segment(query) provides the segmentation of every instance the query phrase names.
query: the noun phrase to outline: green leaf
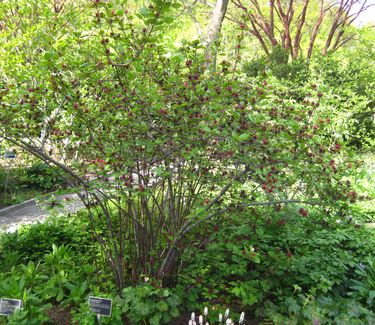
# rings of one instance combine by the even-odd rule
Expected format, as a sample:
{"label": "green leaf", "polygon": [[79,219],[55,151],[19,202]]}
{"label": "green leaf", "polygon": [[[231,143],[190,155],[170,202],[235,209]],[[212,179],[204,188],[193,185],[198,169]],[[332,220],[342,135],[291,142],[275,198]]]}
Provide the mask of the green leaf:
{"label": "green leaf", "polygon": [[150,10],[146,7],[141,7],[139,10],[140,14],[145,17],[149,16],[150,14]]}
{"label": "green leaf", "polygon": [[191,214],[191,217],[195,217],[195,216],[199,217],[203,217],[207,215],[208,213],[207,209],[204,207],[202,207],[198,209],[194,211],[195,212]]}
{"label": "green leaf", "polygon": [[165,17],[164,19],[165,23],[169,24],[174,22],[175,18],[173,17]]}
{"label": "green leaf", "polygon": [[62,301],[62,300],[64,297],[64,293],[62,289],[60,288],[58,292],[58,294],[56,298],[56,299],[58,302]]}
{"label": "green leaf", "polygon": [[248,139],[249,139],[250,135],[249,133],[245,133],[241,134],[238,138],[240,141],[244,141]]}
{"label": "green leaf", "polygon": [[164,301],[160,301],[157,305],[158,310],[162,312],[164,312],[168,311],[168,304]]}

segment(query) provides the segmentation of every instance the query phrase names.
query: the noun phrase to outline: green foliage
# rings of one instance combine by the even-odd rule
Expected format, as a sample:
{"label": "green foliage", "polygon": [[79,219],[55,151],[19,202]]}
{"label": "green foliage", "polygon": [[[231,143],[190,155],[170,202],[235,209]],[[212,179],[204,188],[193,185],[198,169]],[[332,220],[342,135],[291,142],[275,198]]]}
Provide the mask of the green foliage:
{"label": "green foliage", "polygon": [[[20,298],[28,303],[23,311],[14,315],[14,322],[37,323],[46,319],[45,309],[57,304],[73,306],[72,315],[81,324],[93,324],[94,318],[88,308],[87,295],[106,296],[114,298],[113,315],[110,319],[102,319],[105,324],[123,324],[125,314],[133,324],[167,324],[182,311],[198,310],[203,305],[211,305],[217,309],[223,310],[228,306],[239,312],[245,310],[247,315],[255,314],[260,318],[270,318],[277,322],[294,322],[318,319],[323,324],[342,322],[371,321],[374,316],[371,312],[373,285],[373,260],[371,256],[375,244],[372,231],[355,225],[335,211],[326,216],[318,216],[312,210],[307,218],[298,215],[298,207],[288,206],[279,211],[253,209],[239,211],[233,210],[223,223],[216,221],[189,236],[186,242],[189,246],[182,258],[182,264],[178,272],[178,285],[176,289],[158,287],[154,279],[135,287],[126,287],[119,296],[114,293],[114,284],[103,274],[99,275],[103,285],[98,285],[95,280],[95,269],[92,264],[94,251],[87,245],[76,246],[75,235],[66,238],[65,243],[51,246],[44,255],[37,254],[24,265],[16,259],[0,273],[0,296]],[[68,222],[58,218],[60,227],[54,229],[58,234],[66,232],[82,232],[82,222]],[[42,225],[34,225],[23,231],[23,236],[34,235],[33,227],[40,231]],[[13,234],[2,235],[2,251],[10,251],[7,247],[12,241],[3,239]],[[102,261],[99,268],[105,270],[105,265]],[[14,249],[15,255],[20,254],[20,250]]]}
{"label": "green foliage", "polygon": [[262,56],[258,58],[255,58],[243,64],[243,69],[247,76],[251,77],[255,77],[263,75],[266,71],[276,77],[282,80],[290,81],[298,85],[304,84],[308,80],[309,76],[309,69],[308,65],[302,58],[298,58],[293,60],[289,60],[289,54],[285,50],[278,46],[273,48],[272,53],[268,56]]}
{"label": "green foliage", "polygon": [[292,324],[310,324],[314,322],[321,324],[340,324],[344,325],[349,324],[372,324],[375,320],[375,315],[371,309],[365,307],[354,300],[340,297],[341,296],[323,296],[316,297],[312,295],[306,295],[300,294],[295,297],[287,298],[281,305],[277,306],[270,301],[265,302],[263,311],[261,315],[265,315],[276,324],[281,324],[285,323]]}
{"label": "green foliage", "polygon": [[350,135],[348,139],[350,143],[358,148],[369,149],[373,148],[375,136],[374,131],[375,127],[374,120],[374,102],[375,66],[373,58],[375,54],[374,49],[375,40],[373,30],[370,26],[355,30],[359,36],[357,41],[350,46],[343,47],[338,53],[324,57],[317,57],[312,63],[314,74],[318,76],[331,90],[338,100],[334,104],[338,111],[348,112],[346,120],[350,127]]}
{"label": "green foliage", "polygon": [[182,302],[181,297],[178,297],[171,289],[167,289],[158,288],[148,284],[144,284],[136,287],[129,287],[124,289],[122,293],[123,299],[121,300],[122,312],[125,314],[132,324],[148,324],[152,325],[163,324],[169,324],[172,319],[176,318],[179,314],[179,308]]}
{"label": "green foliage", "polygon": [[20,180],[24,174],[25,170],[24,168],[15,168],[11,162],[7,162],[3,164],[3,159],[0,163],[0,208],[12,204],[16,204],[24,200],[28,199],[30,194],[34,195],[35,191],[25,188]]}
{"label": "green foliage", "polygon": [[[91,238],[85,235],[87,224],[82,214],[71,219],[61,218],[54,218],[43,224],[30,225],[21,229],[18,233],[0,235],[1,245],[2,269],[0,273],[0,296],[22,299],[24,308],[9,318],[10,324],[38,324],[48,322],[47,310],[53,306],[60,304],[73,307],[72,315],[82,324],[94,324],[94,315],[89,311],[87,301],[89,295],[104,296],[106,291],[114,291],[114,286],[105,274],[98,274],[93,264],[93,260],[102,271],[106,271],[106,265],[100,256],[95,256],[96,250],[91,249],[92,243]],[[168,324],[171,319],[179,315],[179,309],[182,299],[169,289],[158,288],[146,284],[138,287],[124,289],[120,296],[115,294],[108,296],[114,299],[113,315],[108,319],[103,319],[103,324],[122,324],[122,315],[126,314],[134,324]],[[19,256],[9,263],[11,256]],[[98,285],[95,279],[99,279],[102,284]],[[42,248],[49,243],[49,249]]]}
{"label": "green foliage", "polygon": [[245,63],[243,69],[246,74],[250,77],[256,77],[260,75],[264,74],[267,68],[267,57],[263,56],[262,57],[256,58],[253,59],[248,62]]}
{"label": "green foliage", "polygon": [[[77,219],[75,223],[65,217],[48,220],[45,224],[38,224],[27,226],[15,233],[0,234],[1,248],[0,296],[21,299],[23,303],[23,309],[9,318],[10,324],[43,324],[49,321],[46,311],[55,305],[60,303],[64,305],[77,306],[84,301],[89,290],[89,286],[94,284],[95,269],[92,262],[97,258],[93,249],[91,239],[85,236],[84,219]],[[12,260],[11,255],[18,256]]]}
{"label": "green foliage", "polygon": [[34,296],[30,295],[25,297],[23,301],[25,302],[22,310],[17,311],[7,319],[7,325],[31,325],[48,324],[49,317],[45,313],[49,305],[42,303],[42,301]]}
{"label": "green foliage", "polygon": [[48,191],[52,191],[64,188],[67,186],[66,182],[69,181],[71,185],[75,183],[71,179],[66,176],[59,168],[41,163],[34,163],[30,166],[16,166],[21,163],[8,163],[8,166],[0,166],[0,207],[20,203],[43,194]]}
{"label": "green foliage", "polygon": [[358,280],[353,280],[353,285],[350,287],[353,291],[349,294],[356,299],[360,300],[371,308],[375,307],[375,259],[372,257],[368,257],[365,261],[358,264],[355,272],[358,276]]}
{"label": "green foliage", "polygon": [[[3,72],[0,118],[0,135],[31,153],[69,173],[81,185],[93,232],[107,258],[119,291],[142,281],[141,274],[165,280],[179,264],[175,249],[187,233],[212,215],[220,215],[235,205],[270,204],[297,201],[337,208],[355,199],[350,187],[341,182],[349,173],[345,156],[340,154],[345,144],[340,129],[331,133],[336,124],[329,119],[335,108],[322,98],[322,89],[308,85],[282,83],[275,75],[285,78],[299,78],[298,73],[305,68],[302,62],[288,63],[288,54],[280,48],[275,48],[269,63],[272,67],[270,74],[251,79],[235,69],[240,62],[225,60],[219,63],[214,75],[205,69],[204,46],[198,42],[185,42],[171,52],[163,38],[176,6],[172,1],[155,1],[147,7],[127,8],[124,2],[79,3],[76,7],[66,4],[66,9],[58,15],[48,10],[48,4],[32,1],[13,14],[23,21],[17,33],[11,33],[11,27],[16,25],[9,6],[3,5],[8,27],[0,32],[7,41],[1,56],[9,55],[16,64],[0,63]],[[61,181],[52,171],[43,175],[39,171],[30,179],[40,186],[49,187]],[[64,153],[58,164],[43,148],[42,134],[47,138],[53,154]],[[15,52],[12,44],[33,37],[30,48],[18,47]],[[256,291],[256,284],[249,282],[248,287]],[[89,183],[86,175],[93,175],[95,180]],[[303,215],[309,214],[305,207],[300,207]],[[26,26],[34,26],[29,34]],[[55,24],[46,24],[53,17]],[[40,40],[37,46],[34,39]]]}
{"label": "green foliage", "polygon": [[66,184],[66,180],[64,175],[60,168],[53,166],[49,166],[43,163],[39,163],[25,169],[25,175],[21,179],[21,181],[24,185],[41,189],[45,191],[48,190],[54,190],[58,189],[62,187]]}
{"label": "green foliage", "polygon": [[374,79],[364,73],[366,71],[375,71],[373,66],[370,60],[362,59],[361,55],[348,52],[347,57],[357,57],[360,59],[354,61],[334,56],[318,58],[313,63],[313,74],[317,75],[321,82],[331,94],[327,100],[332,105],[336,108],[337,113],[345,115],[346,125],[346,132],[345,136],[350,143],[358,148],[368,148],[372,146],[375,138],[373,112],[374,104],[373,100],[374,94],[373,89]]}
{"label": "green foliage", "polygon": [[0,256],[1,266],[0,270],[10,270],[12,266],[20,262],[27,264],[30,260],[36,262],[51,250],[51,245],[60,246],[66,244],[73,250],[78,252],[83,249],[89,248],[93,246],[92,239],[87,221],[86,222],[83,215],[81,219],[76,218],[72,219],[64,218],[51,218],[46,222],[33,225],[24,226],[14,233],[3,234],[0,238]]}
{"label": "green foliage", "polygon": [[325,101],[329,106],[336,108],[331,115],[332,120],[336,121],[337,125],[345,140],[353,146],[367,150],[373,148],[375,136],[374,131],[375,127],[374,122],[374,77],[375,73],[374,64],[374,44],[375,40],[371,28],[364,27],[356,31],[360,38],[351,46],[344,47],[337,53],[324,56],[316,55],[308,65],[301,58],[288,61],[288,54],[281,47],[275,47],[270,55],[252,59],[243,64],[243,70],[249,76],[253,77],[261,75],[266,71],[294,87],[297,85],[316,84],[320,85],[322,92],[324,89]]}
{"label": "green foliage", "polygon": [[[333,301],[344,298],[351,305],[349,293],[352,282],[358,284],[356,302],[362,301],[363,316],[372,315],[370,311],[372,307],[370,294],[372,277],[361,274],[360,280],[356,280],[361,270],[357,268],[371,255],[374,242],[373,231],[356,227],[341,217],[337,216],[337,221],[329,221],[328,216],[315,216],[311,219],[298,217],[291,207],[277,213],[269,211],[240,212],[237,216],[233,215],[224,222],[202,230],[197,236],[203,236],[205,245],[189,249],[183,258],[184,262],[180,271],[180,286],[188,290],[187,302],[192,310],[201,303],[209,301],[221,306],[242,306],[250,311],[258,310],[258,316],[267,317],[273,314],[268,310],[264,311],[262,306],[269,300],[280,307],[275,308],[292,320],[294,317],[314,320],[307,315],[306,307],[311,308],[317,297],[331,297]],[[340,314],[334,316],[324,311],[325,318],[333,320]],[[371,274],[371,266],[364,270]]]}
{"label": "green foliage", "polygon": [[22,310],[18,311],[9,318],[9,322],[6,324],[19,324],[23,325],[32,324],[39,324],[44,321],[48,320],[48,318],[45,314],[45,310],[49,307],[49,304],[45,304],[33,291],[29,286],[35,284],[35,281],[43,281],[48,277],[37,273],[38,272],[37,267],[32,261],[27,266],[22,264],[18,266],[23,270],[24,274],[16,273],[13,272],[10,276],[4,277],[4,274],[0,274],[0,297],[10,297],[22,300]]}
{"label": "green foliage", "polygon": [[[24,173],[24,184],[44,190],[56,189],[65,182],[66,172],[80,184],[78,190],[87,208],[75,218],[56,219],[45,224],[25,227],[15,233],[2,235],[0,239],[0,294],[23,298],[27,308],[13,316],[19,324],[46,321],[40,305],[71,307],[75,322],[93,324],[93,316],[87,303],[87,295],[103,295],[114,299],[114,315],[103,323],[168,324],[184,307],[192,310],[209,300],[216,307],[246,308],[260,317],[271,317],[277,323],[301,323],[319,318],[321,323],[371,321],[374,298],[372,251],[375,243],[371,231],[356,223],[368,220],[361,206],[351,206],[358,200],[374,193],[359,186],[357,170],[360,163],[348,146],[359,147],[372,144],[372,79],[370,66],[363,59],[357,64],[350,59],[343,68],[338,57],[317,58],[308,66],[300,59],[289,60],[289,53],[276,46],[271,55],[243,63],[240,59],[241,44],[235,48],[236,58],[232,59],[227,48],[214,72],[206,70],[205,47],[197,41],[172,45],[166,34],[180,5],[172,1],[152,1],[146,5],[123,1],[65,2],[63,10],[57,10],[46,1],[0,2],[0,35],[4,42],[0,57],[0,137],[48,163],[33,166]],[[243,64],[245,73],[237,70]],[[364,47],[370,49],[370,40]]]}

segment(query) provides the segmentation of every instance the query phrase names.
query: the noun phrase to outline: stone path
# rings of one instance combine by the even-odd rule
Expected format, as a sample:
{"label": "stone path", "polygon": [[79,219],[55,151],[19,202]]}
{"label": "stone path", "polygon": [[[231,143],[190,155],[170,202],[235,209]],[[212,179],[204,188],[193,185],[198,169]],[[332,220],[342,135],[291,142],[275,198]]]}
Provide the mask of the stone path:
{"label": "stone path", "polygon": [[30,200],[20,204],[2,209],[0,211],[0,229],[4,230],[7,232],[12,232],[18,229],[21,225],[45,221],[46,218],[51,215],[63,215],[76,212],[84,207],[77,194],[66,194],[57,196],[55,199],[62,207],[57,207],[53,209],[49,209],[50,204],[49,203],[50,197],[43,199],[39,202],[35,200]]}

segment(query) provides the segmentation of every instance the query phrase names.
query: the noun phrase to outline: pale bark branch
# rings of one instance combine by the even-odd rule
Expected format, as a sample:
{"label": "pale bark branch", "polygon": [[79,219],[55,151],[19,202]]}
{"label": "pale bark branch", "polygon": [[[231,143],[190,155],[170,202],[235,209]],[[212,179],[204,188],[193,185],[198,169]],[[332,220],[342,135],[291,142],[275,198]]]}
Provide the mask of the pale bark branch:
{"label": "pale bark branch", "polygon": [[[216,5],[214,9],[212,14],[212,18],[208,27],[207,34],[205,39],[206,53],[205,55],[206,59],[206,66],[208,66],[212,63],[211,61],[215,61],[216,55],[212,53],[212,47],[213,43],[217,40],[221,31],[222,25],[227,9],[230,0],[217,0]],[[215,62],[212,65],[214,70],[216,65]]]}

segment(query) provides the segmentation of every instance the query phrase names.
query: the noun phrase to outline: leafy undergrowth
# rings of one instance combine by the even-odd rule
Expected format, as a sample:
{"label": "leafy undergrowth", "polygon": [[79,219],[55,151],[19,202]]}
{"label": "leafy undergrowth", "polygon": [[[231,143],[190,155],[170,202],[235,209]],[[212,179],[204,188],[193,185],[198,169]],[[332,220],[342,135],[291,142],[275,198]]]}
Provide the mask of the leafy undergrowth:
{"label": "leafy undergrowth", "polygon": [[36,163],[28,167],[27,165],[10,168],[10,166],[4,167],[0,164],[0,208],[1,208],[17,204],[22,202],[45,194],[54,191],[65,189],[66,185],[64,182],[64,176],[61,171],[54,167],[52,167],[42,163]]}
{"label": "leafy undergrowth", "polygon": [[37,190],[24,188],[22,189],[17,189],[17,192],[7,193],[0,193],[0,209],[9,206],[21,203],[25,201],[33,198],[41,194],[41,192]]}
{"label": "leafy undergrowth", "polygon": [[[182,258],[182,263],[175,280],[168,288],[162,288],[157,281],[145,277],[145,282],[135,287],[127,287],[118,294],[98,245],[91,236],[89,224],[84,213],[68,218],[50,219],[47,223],[24,227],[17,233],[0,235],[0,296],[23,299],[24,309],[9,319],[9,324],[57,324],[62,316],[67,324],[93,324],[94,319],[88,308],[87,301],[89,295],[114,298],[112,317],[103,319],[105,324],[122,324],[126,321],[132,324],[174,324],[189,312],[202,310],[203,306],[210,306],[212,317],[216,317],[215,312],[230,307],[236,317],[244,309],[248,319],[271,319],[276,324],[310,324],[315,320],[322,324],[370,324],[374,322],[375,292],[375,260],[372,254],[375,243],[375,232],[344,217],[331,214],[323,216],[311,214],[307,217],[298,216],[288,211],[252,210],[238,214],[230,214],[221,225],[213,223],[188,237],[189,246]],[[203,239],[204,245],[198,244]]]}
{"label": "leafy undergrowth", "polygon": [[352,214],[358,222],[371,223],[375,223],[375,158],[375,153],[367,153],[359,156],[362,162],[362,167],[356,177],[352,177],[351,181],[355,184],[356,190],[361,199],[356,203],[351,205]]}
{"label": "leafy undergrowth", "polygon": [[322,324],[371,324],[374,320],[375,315],[372,311],[375,305],[375,267],[372,253],[375,242],[375,232],[344,217],[335,218],[331,216],[304,218],[278,214],[267,218],[248,216],[232,217],[224,224],[220,226],[215,225],[202,231],[202,236],[206,236],[206,246],[193,248],[186,257],[180,276],[180,288],[189,288],[189,308],[197,307],[201,301],[209,301],[218,306],[237,306],[238,311],[244,308],[247,314],[259,319],[266,318],[271,319],[277,324],[299,324],[310,323],[315,320]]}

